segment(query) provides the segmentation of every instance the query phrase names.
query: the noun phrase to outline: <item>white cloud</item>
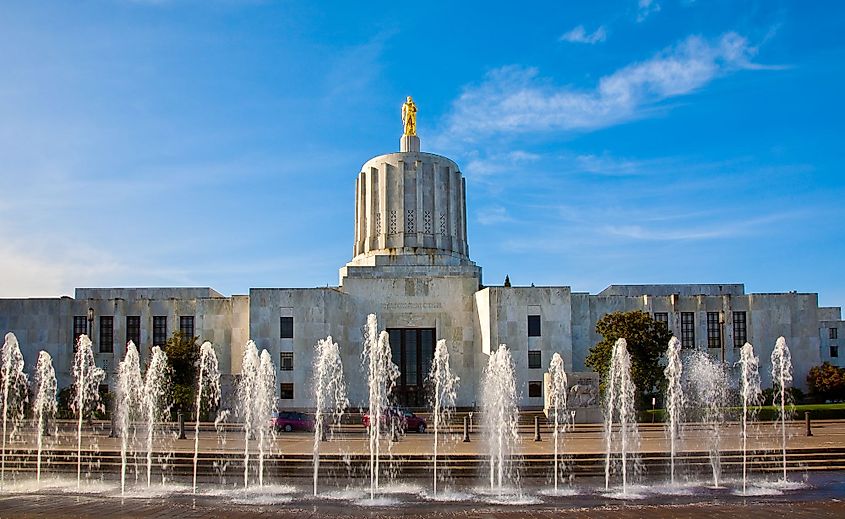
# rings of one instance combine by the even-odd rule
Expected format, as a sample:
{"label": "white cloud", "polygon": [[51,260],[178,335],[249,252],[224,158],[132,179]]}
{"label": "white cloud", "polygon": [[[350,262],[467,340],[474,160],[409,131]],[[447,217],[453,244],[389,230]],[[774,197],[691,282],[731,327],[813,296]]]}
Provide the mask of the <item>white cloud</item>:
{"label": "white cloud", "polygon": [[476,214],[477,220],[481,225],[492,225],[512,221],[513,220],[508,213],[506,208],[501,206],[493,206],[487,207],[478,210]]}
{"label": "white cloud", "polygon": [[559,40],[575,43],[595,44],[606,41],[607,33],[604,26],[600,26],[593,32],[588,34],[583,25],[579,25],[561,36]]}
{"label": "white cloud", "polygon": [[475,156],[468,161],[464,172],[471,178],[475,180],[479,180],[489,176],[505,173],[516,174],[522,172],[526,165],[537,161],[542,157],[538,154],[515,149],[514,151],[482,157]]}
{"label": "white cloud", "polygon": [[507,66],[491,71],[481,84],[467,87],[455,102],[447,121],[446,137],[470,140],[493,134],[564,130],[587,131],[622,123],[643,115],[646,110],[662,100],[691,93],[718,77],[733,70],[756,67],[750,60],[758,51],[743,37],[731,31],[714,40],[692,36],[644,61],[631,64],[601,78],[595,88],[587,91],[554,86],[550,81],[541,77],[537,69],[518,66]]}
{"label": "white cloud", "polygon": [[658,12],[662,9],[660,5],[656,0],[638,0],[637,11],[637,22],[641,22],[645,20],[650,14]]}

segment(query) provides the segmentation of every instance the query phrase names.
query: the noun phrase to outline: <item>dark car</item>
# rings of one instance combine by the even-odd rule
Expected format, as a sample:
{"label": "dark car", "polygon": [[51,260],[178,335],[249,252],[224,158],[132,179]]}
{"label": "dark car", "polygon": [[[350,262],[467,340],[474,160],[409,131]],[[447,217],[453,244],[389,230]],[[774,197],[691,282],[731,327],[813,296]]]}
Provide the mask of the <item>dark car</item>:
{"label": "dark car", "polygon": [[314,419],[301,412],[278,412],[274,419],[274,426],[277,431],[291,432],[296,430],[303,431],[314,431]]}
{"label": "dark car", "polygon": [[[425,434],[427,426],[426,421],[412,412],[408,410],[396,408],[390,408],[383,411],[381,415],[381,420],[382,424],[387,424],[393,422],[398,424],[403,431],[413,431]],[[370,424],[370,420],[369,411],[362,416],[362,422],[365,427],[369,428]]]}

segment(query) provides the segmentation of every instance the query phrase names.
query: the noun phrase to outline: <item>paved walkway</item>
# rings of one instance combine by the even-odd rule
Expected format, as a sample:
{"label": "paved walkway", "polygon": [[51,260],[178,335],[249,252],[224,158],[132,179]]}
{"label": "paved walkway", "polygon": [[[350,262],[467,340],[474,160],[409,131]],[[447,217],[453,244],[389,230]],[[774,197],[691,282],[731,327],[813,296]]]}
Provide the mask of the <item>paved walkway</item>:
{"label": "paved walkway", "polygon": [[[818,421],[813,424],[813,436],[806,437],[803,421],[788,423],[788,436],[787,445],[789,449],[812,449],[845,448],[845,421]],[[599,454],[605,451],[604,437],[601,425],[578,425],[560,436],[562,452],[573,454]],[[321,442],[320,449],[322,454],[368,454],[368,439],[363,427],[344,427],[331,441]],[[208,452],[244,453],[243,433],[233,428],[220,437],[214,430],[212,424],[204,424],[200,433],[200,451]],[[476,429],[470,436],[471,442],[463,443],[461,429],[453,428],[451,433],[442,434],[438,452],[444,455],[482,455],[486,452],[484,442],[485,432]],[[393,455],[432,455],[434,433],[430,429],[426,434],[408,433],[397,442],[390,442],[386,437],[382,440],[385,452],[389,443]],[[301,432],[285,433],[278,433],[272,452],[290,455],[311,455],[314,445],[313,433]],[[750,429],[748,443],[749,450],[776,450],[781,448],[781,432],[771,423],[759,423]],[[537,455],[552,454],[554,450],[553,436],[547,428],[543,429],[541,442],[535,442],[532,428],[522,428],[516,454]],[[83,449],[95,448],[101,451],[120,452],[120,438],[108,438],[109,428],[107,423],[84,428]],[[669,452],[669,442],[662,425],[642,424],[640,428],[640,440],[639,452],[650,453]],[[685,426],[678,451],[707,451],[713,432],[696,424]],[[194,452],[194,432],[191,428],[186,431],[187,439],[178,440],[173,433],[161,433],[157,435],[157,449],[178,452]],[[47,439],[47,448],[62,450],[77,450],[76,430],[64,426],[58,435]],[[737,423],[727,423],[721,429],[719,446],[725,451],[741,449],[740,429]],[[36,449],[33,432],[24,430],[21,439],[8,444],[11,449]]]}

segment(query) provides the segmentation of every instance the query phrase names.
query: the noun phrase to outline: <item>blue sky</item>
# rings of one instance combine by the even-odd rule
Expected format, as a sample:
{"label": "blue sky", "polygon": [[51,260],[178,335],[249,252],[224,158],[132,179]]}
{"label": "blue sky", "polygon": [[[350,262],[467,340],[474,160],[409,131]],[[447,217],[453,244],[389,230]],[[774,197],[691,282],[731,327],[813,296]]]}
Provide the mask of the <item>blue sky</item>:
{"label": "blue sky", "polygon": [[226,294],[246,293],[250,287],[335,286],[338,268],[351,258],[355,176],[368,157],[397,150],[401,131],[399,108],[406,94],[416,97],[423,150],[451,156],[467,176],[470,251],[489,284],[500,284],[507,273],[515,285],[563,285],[594,293],[613,283],[742,282],[752,292],[818,291],[821,305],[845,305],[843,209],[843,102],[845,5],[835,2],[628,0],[612,2],[424,2],[323,3],[288,1],[128,1],[68,2],[5,1],[0,6],[0,228],[0,297],[58,296],[78,286],[211,286]]}

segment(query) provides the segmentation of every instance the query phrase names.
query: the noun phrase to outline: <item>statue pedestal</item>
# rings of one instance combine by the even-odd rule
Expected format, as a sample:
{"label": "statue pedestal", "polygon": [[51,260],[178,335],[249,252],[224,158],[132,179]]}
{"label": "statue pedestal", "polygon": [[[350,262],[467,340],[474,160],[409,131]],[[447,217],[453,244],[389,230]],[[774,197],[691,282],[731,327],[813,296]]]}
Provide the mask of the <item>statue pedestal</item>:
{"label": "statue pedestal", "polygon": [[414,135],[403,135],[400,141],[400,152],[420,152],[420,140],[418,136]]}

